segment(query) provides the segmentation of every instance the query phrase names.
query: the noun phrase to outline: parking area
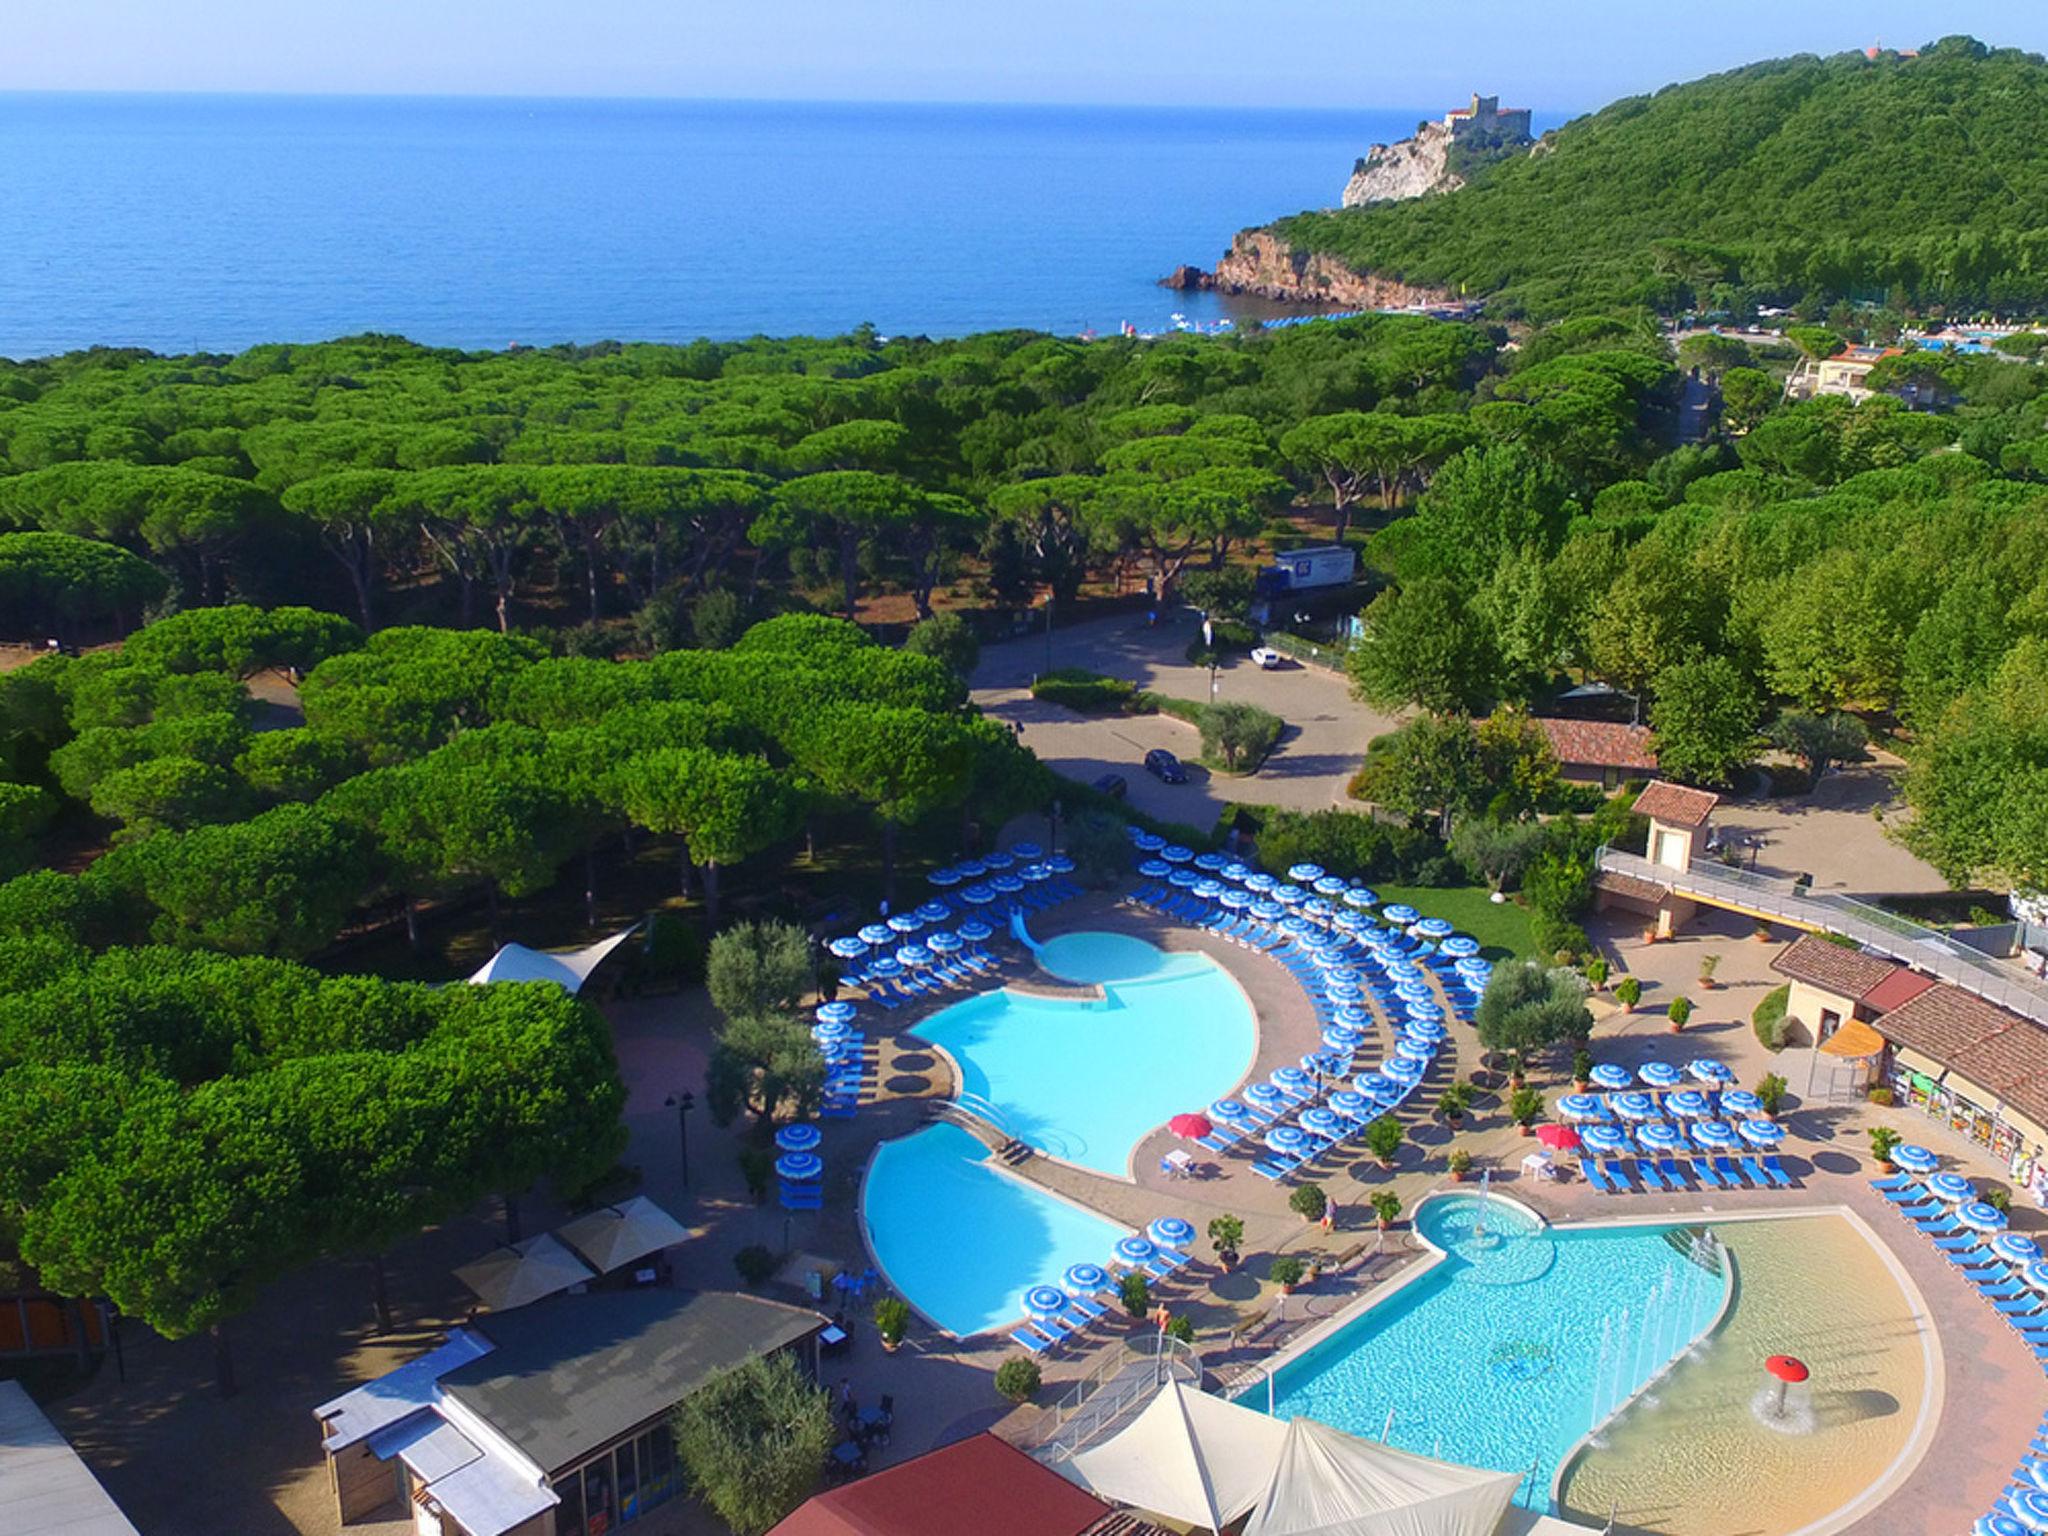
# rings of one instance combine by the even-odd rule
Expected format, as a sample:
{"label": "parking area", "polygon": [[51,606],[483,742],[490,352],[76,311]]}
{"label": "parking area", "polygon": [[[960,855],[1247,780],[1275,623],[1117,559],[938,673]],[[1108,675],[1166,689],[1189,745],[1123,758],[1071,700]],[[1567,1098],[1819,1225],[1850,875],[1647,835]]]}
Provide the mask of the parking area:
{"label": "parking area", "polygon": [[1197,627],[1184,612],[1148,627],[1142,615],[1112,617],[1053,631],[1050,644],[1039,634],[986,647],[973,681],[973,697],[991,716],[1023,726],[1023,742],[1060,773],[1085,783],[1112,771],[1126,779],[1131,802],[1149,815],[1196,825],[1209,825],[1233,801],[1311,811],[1348,804],[1346,787],[1372,738],[1394,728],[1399,719],[1355,701],[1342,673],[1290,661],[1269,672],[1240,656],[1215,673],[1215,699],[1254,703],[1280,716],[1288,726],[1280,744],[1256,775],[1215,776],[1190,760],[1186,785],[1167,785],[1145,773],[1141,763],[1147,750],[1162,747],[1187,760],[1200,746],[1194,727],[1166,715],[1089,717],[1031,699],[1030,682],[1048,668],[1077,667],[1129,680],[1142,688],[1198,702],[1211,698],[1211,672],[1187,663],[1185,653]]}

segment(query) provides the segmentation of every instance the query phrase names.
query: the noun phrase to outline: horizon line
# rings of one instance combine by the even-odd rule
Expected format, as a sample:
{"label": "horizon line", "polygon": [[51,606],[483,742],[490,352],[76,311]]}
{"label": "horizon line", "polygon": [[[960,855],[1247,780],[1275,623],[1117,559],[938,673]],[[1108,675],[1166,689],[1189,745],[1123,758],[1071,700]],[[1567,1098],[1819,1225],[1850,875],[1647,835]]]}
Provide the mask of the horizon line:
{"label": "horizon line", "polygon": [[[774,95],[755,96],[625,93],[519,92],[451,89],[426,91],[271,88],[22,86],[0,85],[0,100],[16,97],[245,99],[270,100],[442,101],[868,107],[975,107],[1057,110],[1098,109],[1136,112],[1169,111],[1226,113],[1245,112],[1303,115],[1405,113],[1418,109],[1408,105],[1281,105],[1199,102],[1126,102],[1109,100],[940,97],[913,98]],[[1579,116],[1585,108],[1536,107],[1537,115]],[[1422,109],[1421,121],[1441,115],[1441,110]]]}

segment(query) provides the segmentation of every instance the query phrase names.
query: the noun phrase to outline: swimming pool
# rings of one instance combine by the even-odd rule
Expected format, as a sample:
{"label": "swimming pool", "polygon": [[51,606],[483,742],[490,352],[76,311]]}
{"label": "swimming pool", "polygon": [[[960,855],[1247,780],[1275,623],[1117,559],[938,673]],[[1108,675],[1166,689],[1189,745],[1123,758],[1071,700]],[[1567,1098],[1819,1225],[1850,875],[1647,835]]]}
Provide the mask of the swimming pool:
{"label": "swimming pool", "polygon": [[997,989],[953,1005],[914,1026],[913,1033],[946,1051],[958,1068],[962,1094],[991,1104],[1008,1133],[1049,1155],[1110,1176],[1128,1177],[1134,1146],[1179,1111],[1199,1111],[1236,1088],[1254,1061],[1258,1034],[1251,1004],[1229,974],[1203,954],[1165,952],[1139,938],[1114,933],[1086,932],[1057,936],[1039,948],[1039,963],[1064,981],[1101,986],[1101,999],[1054,998]]}
{"label": "swimming pool", "polygon": [[[1716,1247],[1685,1226],[1555,1231],[1519,1206],[1474,1196],[1442,1196],[1418,1207],[1416,1229],[1449,1255],[1435,1267],[1278,1369],[1272,1384],[1273,1411],[1283,1419],[1305,1414],[1345,1431],[1468,1465],[1529,1474],[1519,1498],[1541,1510],[1558,1466],[1580,1440],[1704,1333],[1720,1314],[1732,1281]],[[1246,1404],[1263,1407],[1263,1389],[1254,1389]]]}
{"label": "swimming pool", "polygon": [[1076,1262],[1102,1264],[1128,1230],[996,1167],[986,1147],[973,1134],[954,1124],[936,1124],[877,1148],[862,1193],[863,1214],[875,1259],[893,1287],[936,1324],[962,1337],[1018,1321],[1024,1315],[1023,1294],[1034,1284],[1059,1284],[1065,1269]]}

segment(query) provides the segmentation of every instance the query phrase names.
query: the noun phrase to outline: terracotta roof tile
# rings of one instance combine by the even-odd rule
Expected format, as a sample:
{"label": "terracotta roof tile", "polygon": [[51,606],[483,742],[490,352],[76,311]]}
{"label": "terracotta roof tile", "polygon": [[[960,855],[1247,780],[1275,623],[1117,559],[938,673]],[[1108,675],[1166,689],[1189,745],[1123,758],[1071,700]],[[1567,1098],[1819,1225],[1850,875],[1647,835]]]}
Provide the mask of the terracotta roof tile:
{"label": "terracotta roof tile", "polygon": [[1892,978],[1902,968],[1890,961],[1835,943],[1816,934],[1804,935],[1780,952],[1771,962],[1772,970],[1841,997],[1860,999]]}
{"label": "terracotta roof tile", "polygon": [[2048,1066],[2048,1032],[2028,1021],[2012,1019],[2010,1027],[1971,1045],[1949,1059],[1950,1067],[1988,1088],[2003,1093],[2039,1076]]}
{"label": "terracotta roof tile", "polygon": [[1650,903],[1660,902],[1670,894],[1669,888],[1648,879],[1616,871],[1601,870],[1594,875],[1592,883],[1595,889]]}
{"label": "terracotta roof tile", "polygon": [[1875,1019],[1875,1027],[1892,1043],[1905,1046],[1944,1063],[1952,1063],[1970,1047],[2020,1022],[2017,1017],[1962,989],[1942,982]]}
{"label": "terracotta roof tile", "polygon": [[1079,1536],[1112,1513],[1110,1506],[994,1435],[983,1432],[840,1487],[818,1493],[772,1529],[769,1536],[962,1536]]}
{"label": "terracotta roof tile", "polygon": [[1655,773],[1659,763],[1650,743],[1651,733],[1648,727],[1610,722],[1541,717],[1536,720],[1547,736],[1560,763]]}
{"label": "terracotta roof tile", "polygon": [[1710,792],[1695,789],[1659,780],[1648,785],[1634,803],[1635,812],[1677,826],[1697,827],[1704,824],[1718,803],[1718,797]]}
{"label": "terracotta roof tile", "polygon": [[1898,966],[1889,978],[1861,996],[1858,1001],[1878,1013],[1884,1013],[1900,1007],[1936,984],[1934,978],[1904,966]]}

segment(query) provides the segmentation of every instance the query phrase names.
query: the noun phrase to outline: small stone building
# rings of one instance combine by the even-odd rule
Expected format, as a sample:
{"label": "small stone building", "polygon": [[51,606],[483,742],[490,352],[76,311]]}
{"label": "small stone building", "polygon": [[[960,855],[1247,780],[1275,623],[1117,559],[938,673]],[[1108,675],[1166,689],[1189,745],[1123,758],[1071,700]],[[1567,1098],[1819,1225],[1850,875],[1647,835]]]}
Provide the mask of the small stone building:
{"label": "small stone building", "polygon": [[1648,919],[1656,938],[1668,938],[1684,927],[1697,910],[1697,903],[1656,878],[1660,870],[1680,874],[1690,869],[1695,848],[1703,843],[1707,824],[1719,800],[1713,793],[1657,780],[1645,787],[1632,808],[1650,823],[1644,855],[1651,872],[1643,874],[1611,869],[1600,869],[1593,881],[1597,910],[1636,913]]}
{"label": "small stone building", "polygon": [[1648,727],[1621,723],[1538,716],[1534,722],[1543,730],[1558,761],[1562,778],[1572,782],[1595,784],[1608,791],[1618,790],[1629,779],[1641,780],[1656,775],[1659,761],[1651,745],[1652,734]]}
{"label": "small stone building", "polygon": [[1935,981],[1890,960],[1808,933],[1790,944],[1771,961],[1771,968],[1788,979],[1787,1017],[1801,1022],[1813,1044],[1824,1044],[1848,1022],[1868,1022],[1933,986]]}

